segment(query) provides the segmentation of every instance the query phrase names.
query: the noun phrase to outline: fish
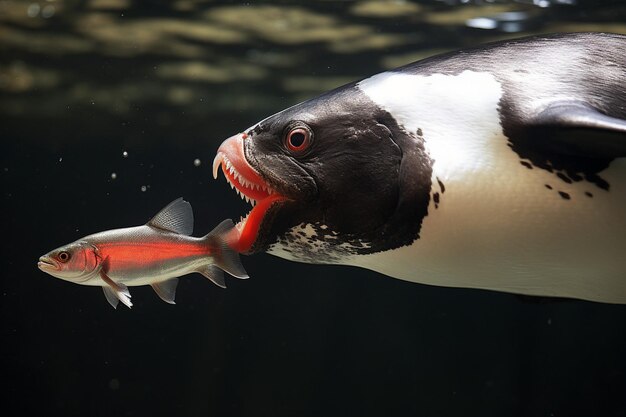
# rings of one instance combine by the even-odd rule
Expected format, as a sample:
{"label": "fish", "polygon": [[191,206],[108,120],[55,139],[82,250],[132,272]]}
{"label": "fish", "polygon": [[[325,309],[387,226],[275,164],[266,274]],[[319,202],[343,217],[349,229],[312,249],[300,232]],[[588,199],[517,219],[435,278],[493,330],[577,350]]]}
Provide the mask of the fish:
{"label": "fish", "polygon": [[626,36],[600,33],[573,33],[535,36],[491,43],[443,54],[356,81],[283,110],[226,139],[218,148],[213,164],[214,179],[221,172],[242,197],[252,203],[252,209],[230,232],[236,251],[248,254],[262,252],[304,263],[349,265],[373,270],[387,276],[421,284],[490,290],[532,296],[568,298],[620,304],[626,303],[626,67]]}
{"label": "fish", "polygon": [[37,268],[57,278],[82,285],[101,286],[106,299],[112,307],[117,308],[119,301],[131,309],[132,305],[129,286],[150,285],[161,299],[167,303],[174,304],[178,277],[196,272],[201,274],[220,287],[226,288],[223,271],[237,278],[244,279],[249,277],[242,264],[238,253],[231,248],[225,237],[234,226],[233,220],[228,219],[223,221],[204,237],[192,237],[194,220],[191,204],[179,197],[166,206],[144,225],[110,230],[89,235],[53,250],[39,258]]}

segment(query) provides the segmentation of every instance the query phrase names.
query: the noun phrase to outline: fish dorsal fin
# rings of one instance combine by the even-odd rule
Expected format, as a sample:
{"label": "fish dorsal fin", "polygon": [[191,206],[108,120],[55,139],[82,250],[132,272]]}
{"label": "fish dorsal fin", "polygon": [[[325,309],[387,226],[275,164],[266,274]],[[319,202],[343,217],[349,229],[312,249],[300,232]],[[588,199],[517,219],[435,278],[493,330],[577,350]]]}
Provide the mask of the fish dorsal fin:
{"label": "fish dorsal fin", "polygon": [[193,233],[193,227],[194,219],[191,204],[181,198],[178,198],[169,204],[153,217],[147,224],[148,225],[160,229],[188,236]]}
{"label": "fish dorsal fin", "polygon": [[577,101],[561,101],[550,104],[537,114],[530,122],[531,129],[536,130],[536,138],[549,143],[539,143],[540,146],[547,146],[552,150],[566,154],[588,157],[614,158],[626,156],[626,120],[616,118],[605,115],[593,107],[583,102]]}
{"label": "fish dorsal fin", "polygon": [[212,265],[207,265],[197,270],[198,272],[213,282],[213,283],[222,288],[226,288],[226,286],[224,278],[224,274],[222,270],[216,266]]}
{"label": "fish dorsal fin", "polygon": [[175,304],[175,295],[178,282],[178,278],[173,278],[168,280],[156,283],[150,284],[156,293],[161,299],[167,303],[171,304]]}

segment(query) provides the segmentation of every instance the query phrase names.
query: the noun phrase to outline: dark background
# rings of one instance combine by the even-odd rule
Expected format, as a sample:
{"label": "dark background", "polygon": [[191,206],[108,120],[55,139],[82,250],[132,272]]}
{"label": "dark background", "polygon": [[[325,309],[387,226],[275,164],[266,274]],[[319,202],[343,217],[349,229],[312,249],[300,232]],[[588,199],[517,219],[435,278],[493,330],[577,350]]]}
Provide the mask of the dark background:
{"label": "dark background", "polygon": [[[411,284],[355,268],[296,264],[264,254],[243,258],[251,280],[228,279],[225,291],[196,273],[180,280],[175,307],[161,302],[149,287],[132,287],[134,308],[112,310],[99,288],[75,285],[48,276],[36,268],[39,255],[92,232],[144,223],[171,200],[182,196],[194,205],[196,236],[204,234],[226,217],[237,218],[248,209],[222,180],[211,180],[211,162],[221,141],[266,116],[326,89],[441,51],[508,37],[556,31],[602,30],[626,33],[626,6],[617,1],[559,2],[487,2],[250,2],[92,0],[88,1],[4,1],[0,1],[0,125],[3,235],[1,253],[2,415],[64,416],[626,416],[626,306],[574,301],[524,300],[509,294]],[[478,29],[486,20],[494,29]]]}

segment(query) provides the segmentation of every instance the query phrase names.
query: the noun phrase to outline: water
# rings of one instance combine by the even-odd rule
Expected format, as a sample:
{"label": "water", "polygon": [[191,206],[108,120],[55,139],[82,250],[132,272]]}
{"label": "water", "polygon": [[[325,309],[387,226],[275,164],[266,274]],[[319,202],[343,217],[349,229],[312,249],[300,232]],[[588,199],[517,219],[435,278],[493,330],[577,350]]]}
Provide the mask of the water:
{"label": "water", "polygon": [[182,195],[192,203],[196,216],[195,236],[204,234],[225,217],[238,218],[247,208],[222,180],[211,180],[211,162],[220,141],[274,112],[332,87],[441,51],[507,37],[555,31],[602,30],[626,33],[626,7],[619,2],[474,2],[456,1],[392,2],[382,7],[374,2],[206,2],[186,0],[148,4],[127,0],[51,1],[0,1],[0,117],[3,239],[1,297],[4,389],[1,400],[9,415],[248,416],[397,416],[420,415],[457,416],[625,416],[626,412],[626,307],[578,301],[535,303],[505,293],[419,286],[353,268],[295,264],[263,254],[243,258],[251,280],[228,279],[225,291],[198,275],[181,278],[175,307],[164,303],[147,287],[132,288],[134,309],[111,309],[99,289],[69,284],[36,270],[36,259],[46,251],[92,232],[144,223],[168,202]]}

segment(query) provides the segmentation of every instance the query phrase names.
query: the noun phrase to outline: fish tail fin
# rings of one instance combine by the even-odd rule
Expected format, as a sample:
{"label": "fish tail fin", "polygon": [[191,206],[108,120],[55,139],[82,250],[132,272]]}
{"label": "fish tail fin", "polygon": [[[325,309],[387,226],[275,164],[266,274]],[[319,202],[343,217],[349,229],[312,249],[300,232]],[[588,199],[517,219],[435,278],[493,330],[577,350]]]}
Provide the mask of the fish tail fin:
{"label": "fish tail fin", "polygon": [[234,223],[229,219],[222,222],[209,233],[204,238],[208,245],[212,247],[214,251],[213,257],[214,265],[236,278],[245,279],[249,277],[242,264],[238,253],[229,246],[225,239],[225,235],[234,227]]}

